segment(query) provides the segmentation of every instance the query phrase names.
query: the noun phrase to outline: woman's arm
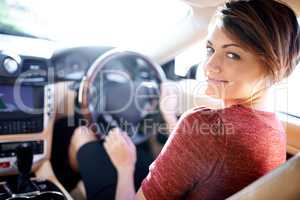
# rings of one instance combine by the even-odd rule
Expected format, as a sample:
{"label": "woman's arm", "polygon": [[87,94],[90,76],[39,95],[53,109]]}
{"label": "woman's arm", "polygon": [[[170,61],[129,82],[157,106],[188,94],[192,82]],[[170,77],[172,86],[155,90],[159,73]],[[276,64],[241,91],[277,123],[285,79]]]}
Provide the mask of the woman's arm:
{"label": "woman's arm", "polygon": [[134,170],[124,170],[123,172],[119,172],[118,170],[118,178],[116,194],[116,200],[133,200],[135,199],[134,180]]}
{"label": "woman's arm", "polygon": [[136,197],[134,186],[134,176],[136,157],[136,151],[135,146],[127,135],[127,134],[123,132],[120,129],[116,128],[109,132],[108,136],[105,138],[104,147],[108,154],[117,171],[118,177],[116,196],[115,200],[124,200],[145,199],[140,191]]}
{"label": "woman's arm", "polygon": [[145,200],[145,198],[141,188],[139,190],[137,194],[135,194],[134,186],[134,182],[133,173],[127,172],[129,171],[125,171],[122,173],[121,171],[120,175],[118,172],[118,179],[116,196],[115,200]]}

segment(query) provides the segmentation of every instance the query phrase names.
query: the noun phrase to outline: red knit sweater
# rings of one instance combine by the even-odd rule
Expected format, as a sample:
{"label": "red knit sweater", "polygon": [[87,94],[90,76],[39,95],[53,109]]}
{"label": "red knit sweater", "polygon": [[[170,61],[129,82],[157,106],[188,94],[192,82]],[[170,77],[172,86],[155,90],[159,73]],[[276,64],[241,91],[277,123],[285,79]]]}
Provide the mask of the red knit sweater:
{"label": "red knit sweater", "polygon": [[180,120],[157,159],[152,164],[148,175],[142,184],[142,190],[147,200],[193,199],[217,200],[226,198],[240,190],[252,182],[285,162],[286,158],[286,136],[282,126],[276,115],[272,113],[254,110],[238,105],[221,110],[213,110],[202,108],[195,109],[185,114]]}

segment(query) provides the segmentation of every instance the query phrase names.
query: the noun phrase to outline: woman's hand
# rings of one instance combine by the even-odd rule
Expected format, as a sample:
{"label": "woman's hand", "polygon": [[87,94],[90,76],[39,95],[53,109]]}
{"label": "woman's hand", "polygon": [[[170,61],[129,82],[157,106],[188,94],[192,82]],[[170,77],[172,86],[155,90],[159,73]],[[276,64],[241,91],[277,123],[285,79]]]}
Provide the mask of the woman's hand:
{"label": "woman's hand", "polygon": [[104,144],[104,148],[105,148],[112,162],[116,168],[118,173],[133,173],[134,171],[136,160],[136,148],[135,146],[127,134],[127,133],[122,131],[118,128],[114,128],[109,132],[108,136],[106,136]]}
{"label": "woman's hand", "polygon": [[179,104],[179,96],[181,92],[180,88],[178,83],[169,81],[162,84],[161,85],[160,107],[160,110],[165,121],[167,126],[168,133],[171,133],[174,127],[176,126],[177,122],[177,115]]}
{"label": "woman's hand", "polygon": [[180,93],[180,89],[179,85],[175,82],[167,81],[169,82],[162,83],[161,85],[160,104],[160,109],[163,115],[166,116],[176,116],[177,111],[178,109],[179,97]]}

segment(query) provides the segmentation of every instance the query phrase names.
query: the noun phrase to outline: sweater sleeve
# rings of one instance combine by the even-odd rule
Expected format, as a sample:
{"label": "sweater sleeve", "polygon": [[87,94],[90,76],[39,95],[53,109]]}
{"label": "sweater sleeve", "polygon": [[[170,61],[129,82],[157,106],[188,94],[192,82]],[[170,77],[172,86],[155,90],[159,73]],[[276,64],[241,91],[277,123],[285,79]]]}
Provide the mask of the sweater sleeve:
{"label": "sweater sleeve", "polygon": [[203,116],[200,111],[198,112],[190,112],[181,117],[177,125],[171,134],[167,142],[158,157],[150,166],[148,175],[142,183],[142,190],[147,200],[152,200],[157,199],[164,200],[179,199],[184,198],[193,187],[196,184],[200,181],[204,183],[206,181],[211,177],[216,166],[220,161],[222,151],[217,148],[222,145],[220,138],[211,133],[211,121],[206,119],[204,114]]}

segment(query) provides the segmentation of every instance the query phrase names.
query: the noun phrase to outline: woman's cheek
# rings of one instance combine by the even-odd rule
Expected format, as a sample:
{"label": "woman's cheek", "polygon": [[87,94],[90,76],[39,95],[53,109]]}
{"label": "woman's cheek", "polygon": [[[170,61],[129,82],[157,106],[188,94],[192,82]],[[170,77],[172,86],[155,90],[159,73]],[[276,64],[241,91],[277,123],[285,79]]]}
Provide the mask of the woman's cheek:
{"label": "woman's cheek", "polygon": [[211,97],[220,99],[224,99],[228,96],[231,96],[233,91],[225,85],[221,85],[207,84],[207,87],[205,91],[206,95],[207,95]]}
{"label": "woman's cheek", "polygon": [[233,84],[232,85],[227,87],[225,91],[226,97],[224,98],[229,99],[245,99],[250,98],[254,90],[253,85],[246,83],[241,82],[237,82]]}
{"label": "woman's cheek", "polygon": [[244,95],[242,94],[243,92],[242,86],[237,84],[233,84],[233,85],[227,87],[226,90],[225,95],[225,99],[239,99]]}
{"label": "woman's cheek", "polygon": [[219,98],[218,92],[219,93],[217,88],[210,84],[207,84],[205,92],[205,94],[211,97],[215,98]]}

